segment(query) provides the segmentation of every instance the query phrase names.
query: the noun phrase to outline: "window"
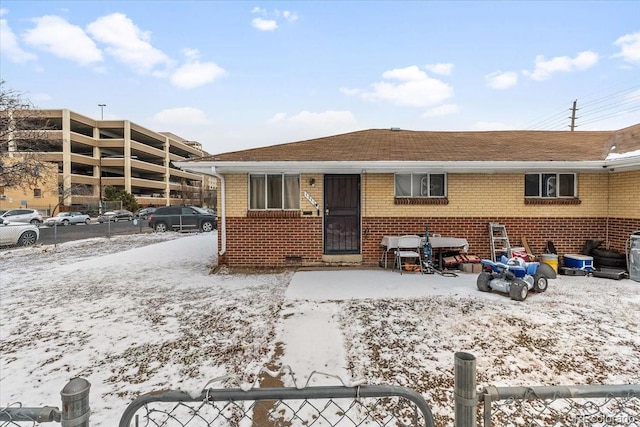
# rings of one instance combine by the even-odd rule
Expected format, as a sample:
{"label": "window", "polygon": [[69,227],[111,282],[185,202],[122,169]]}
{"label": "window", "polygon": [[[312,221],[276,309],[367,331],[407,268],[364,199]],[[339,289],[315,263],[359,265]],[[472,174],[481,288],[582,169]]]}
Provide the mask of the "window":
{"label": "window", "polygon": [[446,197],[446,174],[395,174],[395,197]]}
{"label": "window", "polygon": [[567,174],[559,173],[541,173],[537,174],[525,174],[525,197],[556,198],[561,198],[566,197],[573,198],[577,197],[576,175],[571,173]]}
{"label": "window", "polygon": [[281,174],[251,174],[249,180],[249,207],[253,210],[298,210],[300,207],[300,182],[299,175]]}
{"label": "window", "polygon": [[34,198],[38,198],[42,197],[42,193],[41,189],[36,188],[33,190],[34,192],[33,194]]}

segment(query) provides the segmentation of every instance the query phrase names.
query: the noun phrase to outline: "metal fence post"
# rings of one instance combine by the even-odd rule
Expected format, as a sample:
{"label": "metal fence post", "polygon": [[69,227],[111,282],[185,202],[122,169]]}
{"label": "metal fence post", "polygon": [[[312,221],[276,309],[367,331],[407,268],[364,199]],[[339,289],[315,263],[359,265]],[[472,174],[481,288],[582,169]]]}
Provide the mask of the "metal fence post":
{"label": "metal fence post", "polygon": [[89,427],[90,408],[89,403],[89,393],[91,385],[86,379],[80,378],[74,378],[67,383],[61,392],[62,407],[61,422],[61,427]]}
{"label": "metal fence post", "polygon": [[454,356],[455,368],[454,375],[455,427],[476,427],[476,409],[477,403],[476,380],[476,358],[472,354],[464,352],[456,352]]}

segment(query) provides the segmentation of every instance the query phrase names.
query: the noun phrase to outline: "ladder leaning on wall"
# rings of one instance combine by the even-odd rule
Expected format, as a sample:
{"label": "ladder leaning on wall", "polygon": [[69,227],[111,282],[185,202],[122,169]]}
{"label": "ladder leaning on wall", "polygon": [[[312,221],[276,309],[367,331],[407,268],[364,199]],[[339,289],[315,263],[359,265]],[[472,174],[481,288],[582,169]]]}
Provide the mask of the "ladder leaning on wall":
{"label": "ladder leaning on wall", "polygon": [[509,240],[505,226],[498,223],[490,222],[489,225],[489,234],[491,254],[491,258],[493,262],[496,262],[498,254],[508,254],[510,246]]}

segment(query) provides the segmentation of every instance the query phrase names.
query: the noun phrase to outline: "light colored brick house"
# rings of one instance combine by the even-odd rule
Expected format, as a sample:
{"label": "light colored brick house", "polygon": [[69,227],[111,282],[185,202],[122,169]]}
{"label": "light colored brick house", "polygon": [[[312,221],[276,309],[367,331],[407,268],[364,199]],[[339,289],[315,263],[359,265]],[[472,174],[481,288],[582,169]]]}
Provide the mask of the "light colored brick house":
{"label": "light colored brick house", "polygon": [[382,235],[423,234],[427,223],[432,233],[468,239],[469,251],[484,258],[490,257],[488,222],[505,224],[512,244],[516,247],[524,236],[535,254],[543,253],[548,241],[553,242],[559,254],[579,252],[587,239],[601,239],[606,247],[622,251],[630,234],[640,229],[640,128],[639,124],[616,131],[518,131],[450,132],[411,131],[394,128],[367,130],[315,139],[220,154],[190,161],[175,162],[176,166],[191,172],[218,177],[219,264],[233,266],[307,266],[340,263],[376,265],[380,259]]}

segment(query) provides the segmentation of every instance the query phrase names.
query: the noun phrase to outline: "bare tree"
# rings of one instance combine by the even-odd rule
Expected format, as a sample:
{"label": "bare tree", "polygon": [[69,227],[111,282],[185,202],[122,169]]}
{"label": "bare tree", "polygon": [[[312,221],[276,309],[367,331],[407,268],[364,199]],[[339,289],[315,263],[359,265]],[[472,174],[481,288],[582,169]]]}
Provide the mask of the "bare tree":
{"label": "bare tree", "polygon": [[61,151],[61,140],[49,137],[47,131],[54,128],[46,117],[35,109],[29,100],[25,99],[22,93],[5,87],[5,82],[0,80],[0,187],[13,188],[35,188],[47,178],[43,172],[47,162],[42,159],[42,152],[51,151]]}

